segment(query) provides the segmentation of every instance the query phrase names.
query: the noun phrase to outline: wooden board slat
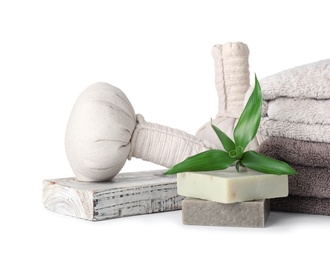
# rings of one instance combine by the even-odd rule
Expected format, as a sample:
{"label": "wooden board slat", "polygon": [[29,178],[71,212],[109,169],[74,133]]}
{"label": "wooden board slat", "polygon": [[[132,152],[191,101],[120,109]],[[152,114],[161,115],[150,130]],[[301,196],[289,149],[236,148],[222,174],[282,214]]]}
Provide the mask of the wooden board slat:
{"label": "wooden board slat", "polygon": [[154,213],[181,209],[184,197],[177,194],[177,181],[176,176],[166,176],[162,175],[164,170],[151,171],[120,173],[110,182],[84,182],[78,181],[74,178],[68,178],[45,180],[43,182],[43,203],[46,208],[54,212],[88,220],[96,221],[135,215]]}

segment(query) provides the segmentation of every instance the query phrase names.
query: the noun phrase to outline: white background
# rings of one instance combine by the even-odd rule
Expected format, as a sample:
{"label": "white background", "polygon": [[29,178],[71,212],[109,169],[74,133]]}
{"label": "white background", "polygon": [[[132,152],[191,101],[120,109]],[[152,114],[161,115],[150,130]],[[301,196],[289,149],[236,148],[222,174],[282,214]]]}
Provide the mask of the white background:
{"label": "white background", "polygon": [[[214,44],[221,44],[231,41],[243,41],[250,47],[250,73],[256,73],[261,78],[291,67],[323,59],[330,58],[330,16],[327,1],[205,1],[124,1],[17,1],[0,1],[0,126],[1,137],[0,234],[1,238],[0,259],[180,259],[236,259],[240,258],[301,259],[328,259],[330,217],[272,212],[266,229],[254,229],[182,226],[180,211],[110,220],[96,223],[63,216],[44,209],[41,202],[42,180],[73,176],[64,152],[64,137],[66,125],[73,103],[84,88],[98,81],[105,81],[122,89],[131,101],[137,113],[143,114],[147,120],[181,129],[193,134],[203,124],[217,113],[217,98],[214,85],[214,70],[211,49]],[[125,165],[124,171],[159,169],[159,166],[133,159]]]}

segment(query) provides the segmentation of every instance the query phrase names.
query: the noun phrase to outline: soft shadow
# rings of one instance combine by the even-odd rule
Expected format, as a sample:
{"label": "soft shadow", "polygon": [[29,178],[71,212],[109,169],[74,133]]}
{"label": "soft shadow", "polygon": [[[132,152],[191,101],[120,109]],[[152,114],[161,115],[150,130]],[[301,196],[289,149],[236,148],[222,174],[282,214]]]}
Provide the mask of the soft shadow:
{"label": "soft shadow", "polygon": [[302,225],[300,224],[305,224],[309,223],[314,225],[318,223],[329,223],[330,225],[330,218],[329,216],[317,215],[307,214],[297,213],[281,212],[271,211],[268,219],[266,225],[267,228],[282,229],[288,230],[289,229],[295,228],[297,227]]}

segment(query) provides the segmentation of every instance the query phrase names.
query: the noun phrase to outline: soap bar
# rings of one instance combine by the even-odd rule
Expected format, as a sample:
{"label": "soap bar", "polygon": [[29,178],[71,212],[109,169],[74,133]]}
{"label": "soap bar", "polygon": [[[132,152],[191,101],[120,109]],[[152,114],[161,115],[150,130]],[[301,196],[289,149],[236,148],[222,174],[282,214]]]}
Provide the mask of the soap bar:
{"label": "soap bar", "polygon": [[178,173],[177,178],[178,194],[183,196],[208,200],[211,201],[223,203],[231,203],[272,198],[284,197],[288,196],[288,175],[281,175],[265,174],[244,168],[238,173],[234,167],[229,167],[228,169],[220,171],[196,172],[190,172]]}
{"label": "soap bar", "polygon": [[215,226],[245,227],[265,227],[266,222],[270,211],[270,204],[269,200],[263,200],[226,204],[191,198],[185,198],[182,203],[182,218],[183,224],[190,225]]}
{"label": "soap bar", "polygon": [[120,173],[111,181],[105,182],[85,182],[79,181],[75,178],[67,178],[43,180],[43,203],[46,208],[54,212],[87,220],[96,221],[137,215],[176,210],[180,210],[184,197],[177,195],[177,184],[175,176],[163,176],[164,170]]}

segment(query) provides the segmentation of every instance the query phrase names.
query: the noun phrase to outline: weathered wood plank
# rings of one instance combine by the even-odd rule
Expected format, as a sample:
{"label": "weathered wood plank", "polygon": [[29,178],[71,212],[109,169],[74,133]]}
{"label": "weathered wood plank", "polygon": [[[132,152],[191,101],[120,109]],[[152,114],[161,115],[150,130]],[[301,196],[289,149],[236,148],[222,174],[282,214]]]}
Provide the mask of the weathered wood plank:
{"label": "weathered wood plank", "polygon": [[177,194],[177,183],[176,176],[167,176],[161,175],[165,170],[158,170],[154,171],[149,171],[125,173],[120,173],[110,182],[81,182],[73,178],[68,178],[48,180],[43,180],[43,203],[46,208],[57,213],[93,221],[136,215],[168,211],[181,209],[184,197]]}

